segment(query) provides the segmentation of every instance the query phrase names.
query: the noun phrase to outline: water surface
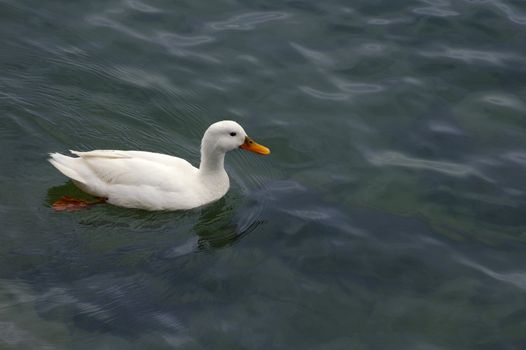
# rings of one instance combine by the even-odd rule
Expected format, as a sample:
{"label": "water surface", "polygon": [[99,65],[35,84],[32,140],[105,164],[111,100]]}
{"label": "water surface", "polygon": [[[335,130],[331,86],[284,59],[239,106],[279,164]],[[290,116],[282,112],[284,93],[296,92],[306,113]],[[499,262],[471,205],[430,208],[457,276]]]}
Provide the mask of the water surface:
{"label": "water surface", "polygon": [[[60,1],[0,0],[0,170],[0,349],[525,349],[526,342],[526,2],[506,0],[295,1],[182,1],[154,0]],[[272,148],[272,156],[263,157],[238,151],[228,154],[226,162],[233,188],[218,203],[186,212],[154,213],[102,205],[77,213],[54,213],[49,204],[62,195],[83,195],[45,160],[48,152],[96,149],[136,149],[175,154],[198,165],[200,137],[209,124],[220,119],[237,119],[254,139]]]}

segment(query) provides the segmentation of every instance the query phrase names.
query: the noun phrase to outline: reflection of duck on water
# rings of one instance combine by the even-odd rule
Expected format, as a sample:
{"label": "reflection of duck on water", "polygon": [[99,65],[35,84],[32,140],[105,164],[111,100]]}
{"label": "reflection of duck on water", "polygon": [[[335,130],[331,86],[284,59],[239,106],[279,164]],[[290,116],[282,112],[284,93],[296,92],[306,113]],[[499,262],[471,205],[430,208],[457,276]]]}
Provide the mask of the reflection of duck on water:
{"label": "reflection of duck on water", "polygon": [[[257,216],[259,210],[246,202],[246,198],[240,196],[239,192],[235,191],[215,202],[193,210],[172,212],[160,211],[154,212],[121,208],[112,206],[98,210],[85,210],[78,218],[78,224],[96,229],[101,228],[108,228],[112,230],[124,230],[124,232],[141,232],[152,231],[156,233],[156,237],[168,244],[168,248],[163,248],[161,255],[168,258],[185,255],[197,249],[205,250],[222,247],[231,244],[256,228],[260,222]],[[74,186],[72,182],[68,182],[62,185],[53,187],[48,190],[46,202],[50,205],[67,193],[81,201],[88,203],[93,201],[93,197],[86,194]],[[130,244],[133,234],[122,234],[122,242],[118,244],[124,246]],[[159,254],[154,244],[139,251],[142,253],[151,248]],[[240,207],[244,207],[241,219],[237,212]],[[170,238],[175,234],[177,239]],[[84,239],[90,239],[88,234]],[[113,240],[117,239],[114,235]]]}
{"label": "reflection of duck on water", "polygon": [[240,125],[232,121],[223,121],[212,124],[206,131],[201,142],[201,162],[198,169],[183,159],[163,154],[139,151],[96,150],[88,152],[70,151],[79,157],[73,158],[57,153],[52,153],[49,160],[60,172],[72,179],[76,186],[90,194],[103,199],[92,203],[67,197],[55,202],[54,207],[59,210],[76,209],[104,201],[118,206],[151,210],[177,210],[194,208],[217,200],[225,195],[229,188],[229,179],[224,167],[224,159],[226,152],[239,148],[266,155],[270,153],[269,149],[256,143],[250,139]]}
{"label": "reflection of duck on water", "polygon": [[261,222],[258,217],[259,208],[246,208],[250,212],[241,218],[237,212],[238,205],[230,205],[226,199],[222,199],[203,210],[202,211],[198,221],[194,226],[193,230],[198,236],[197,246],[201,249],[216,248],[222,247],[233,243],[239,239],[253,231]]}

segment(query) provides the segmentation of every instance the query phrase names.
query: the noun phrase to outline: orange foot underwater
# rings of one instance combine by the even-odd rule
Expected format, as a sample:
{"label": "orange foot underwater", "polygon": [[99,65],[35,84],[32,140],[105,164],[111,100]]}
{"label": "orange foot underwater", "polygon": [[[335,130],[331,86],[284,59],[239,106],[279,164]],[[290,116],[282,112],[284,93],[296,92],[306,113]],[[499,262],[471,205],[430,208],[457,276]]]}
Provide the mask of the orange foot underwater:
{"label": "orange foot underwater", "polygon": [[63,196],[58,200],[53,203],[52,206],[55,211],[75,211],[88,208],[96,204],[106,203],[106,198],[99,198],[93,201],[89,201],[81,199],[78,199],[67,196]]}

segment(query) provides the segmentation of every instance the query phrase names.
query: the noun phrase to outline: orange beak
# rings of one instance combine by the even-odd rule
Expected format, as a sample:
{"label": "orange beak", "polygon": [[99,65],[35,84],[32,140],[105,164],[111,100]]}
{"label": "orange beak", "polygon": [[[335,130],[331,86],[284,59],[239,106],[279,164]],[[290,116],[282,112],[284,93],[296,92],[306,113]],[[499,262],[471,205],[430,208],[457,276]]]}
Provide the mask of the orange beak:
{"label": "orange beak", "polygon": [[270,148],[268,148],[257,143],[251,139],[247,136],[245,138],[245,142],[240,146],[238,146],[242,149],[264,155],[267,155],[271,153],[269,149]]}

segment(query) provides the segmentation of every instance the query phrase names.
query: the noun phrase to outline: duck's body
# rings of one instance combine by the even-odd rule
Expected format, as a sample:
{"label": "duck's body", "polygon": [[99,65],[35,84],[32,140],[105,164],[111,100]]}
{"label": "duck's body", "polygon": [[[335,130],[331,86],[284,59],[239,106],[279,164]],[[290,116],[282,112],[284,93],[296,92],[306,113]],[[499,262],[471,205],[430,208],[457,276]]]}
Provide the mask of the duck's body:
{"label": "duck's body", "polygon": [[79,188],[94,196],[107,198],[107,202],[118,206],[151,210],[173,210],[188,209],[200,206],[216,200],[225,195],[229,188],[229,179],[225,169],[217,169],[213,171],[201,171],[183,159],[163,154],[139,151],[128,151],[96,150],[88,152],[81,152],[71,151],[78,158],[73,158],[56,153],[51,155],[51,163],[66,176],[70,177]]}
{"label": "duck's body", "polygon": [[139,151],[97,150],[86,152],[70,151],[79,157],[72,158],[58,153],[51,154],[50,162],[65,175],[72,179],[79,188],[94,196],[106,198],[108,203],[123,207],[153,210],[175,210],[195,208],[214,201],[225,195],[229,188],[229,179],[224,167],[224,158],[227,151],[240,147],[264,154],[269,154],[268,149],[255,143],[249,139],[243,129],[237,123],[230,121],[223,121],[214,124],[206,131],[201,144],[201,163],[198,169],[183,159],[163,154]]}

